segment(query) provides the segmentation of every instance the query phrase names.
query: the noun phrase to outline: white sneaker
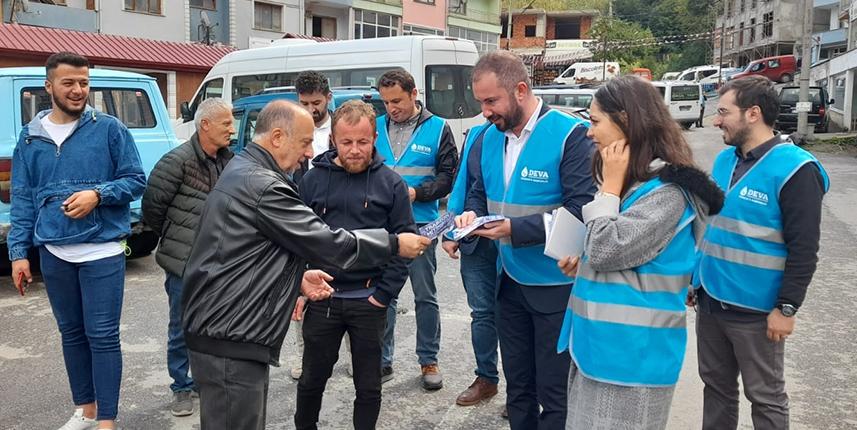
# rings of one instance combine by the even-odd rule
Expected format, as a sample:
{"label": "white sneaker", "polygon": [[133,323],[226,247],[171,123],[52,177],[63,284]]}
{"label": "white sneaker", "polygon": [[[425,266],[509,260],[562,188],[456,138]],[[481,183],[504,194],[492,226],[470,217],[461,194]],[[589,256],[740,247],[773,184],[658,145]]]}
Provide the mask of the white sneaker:
{"label": "white sneaker", "polygon": [[57,430],[87,430],[96,429],[98,422],[97,420],[84,417],[82,408],[75,409],[75,411],[73,416],[61,427]]}

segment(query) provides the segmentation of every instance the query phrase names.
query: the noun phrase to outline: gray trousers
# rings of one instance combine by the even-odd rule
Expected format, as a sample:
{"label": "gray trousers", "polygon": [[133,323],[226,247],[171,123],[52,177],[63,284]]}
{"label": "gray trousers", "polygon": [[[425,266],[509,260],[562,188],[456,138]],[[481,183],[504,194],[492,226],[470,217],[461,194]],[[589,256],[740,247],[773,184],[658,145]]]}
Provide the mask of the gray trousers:
{"label": "gray trousers", "polygon": [[705,385],[704,392],[703,429],[720,430],[736,429],[738,425],[739,393],[738,377],[740,373],[745,395],[752,405],[752,418],[754,429],[759,430],[777,429],[781,430],[789,428],[788,397],[785,390],[784,367],[784,342],[773,342],[767,338],[767,321],[764,317],[754,321],[737,321],[722,313],[710,313],[699,311],[697,315],[696,326],[700,376]]}
{"label": "gray trousers", "polygon": [[191,367],[196,385],[199,391],[201,430],[218,429],[251,430],[264,430],[269,379],[269,366],[260,362],[241,360],[215,356],[190,350]]}

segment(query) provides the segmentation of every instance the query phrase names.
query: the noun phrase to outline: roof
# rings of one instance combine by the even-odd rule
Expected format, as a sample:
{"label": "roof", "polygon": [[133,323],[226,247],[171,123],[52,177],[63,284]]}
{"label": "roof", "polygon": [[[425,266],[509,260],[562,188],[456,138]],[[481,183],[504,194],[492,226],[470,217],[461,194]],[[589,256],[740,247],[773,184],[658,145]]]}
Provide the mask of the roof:
{"label": "roof", "polygon": [[[539,8],[529,8],[527,9],[513,9],[513,15],[544,15],[552,17],[570,17],[599,16],[600,12],[594,9],[588,10],[573,10],[549,11]],[[504,8],[501,12],[501,17],[504,17],[508,15],[508,9]]]}
{"label": "roof", "polygon": [[221,57],[236,49],[224,45],[211,46],[198,43],[164,41],[42,27],[13,24],[0,24],[0,53],[26,57],[45,58],[54,53],[62,51],[73,51],[88,58],[93,64],[206,73]]}

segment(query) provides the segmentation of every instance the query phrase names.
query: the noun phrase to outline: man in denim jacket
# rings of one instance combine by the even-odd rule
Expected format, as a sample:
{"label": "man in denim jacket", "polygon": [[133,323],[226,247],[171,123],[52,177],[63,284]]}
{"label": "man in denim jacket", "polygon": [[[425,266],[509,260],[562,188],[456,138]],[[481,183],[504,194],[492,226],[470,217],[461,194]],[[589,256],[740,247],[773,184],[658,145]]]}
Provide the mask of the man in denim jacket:
{"label": "man in denim jacket", "polygon": [[61,52],[50,57],[46,64],[47,79],[45,87],[52,100],[52,110],[40,112],[23,130],[13,154],[11,217],[11,230],[8,237],[9,258],[12,262],[12,276],[16,286],[33,281],[27,254],[31,247],[38,247],[46,291],[61,334],[64,358],[76,410],[62,430],[113,429],[117,412],[122,366],[119,336],[119,325],[123,296],[125,265],[122,242],[130,233],[130,203],[143,195],[145,178],[138,152],[129,131],[118,119],[92,109],[87,104],[89,92],[89,67],[87,59],[76,54]]}

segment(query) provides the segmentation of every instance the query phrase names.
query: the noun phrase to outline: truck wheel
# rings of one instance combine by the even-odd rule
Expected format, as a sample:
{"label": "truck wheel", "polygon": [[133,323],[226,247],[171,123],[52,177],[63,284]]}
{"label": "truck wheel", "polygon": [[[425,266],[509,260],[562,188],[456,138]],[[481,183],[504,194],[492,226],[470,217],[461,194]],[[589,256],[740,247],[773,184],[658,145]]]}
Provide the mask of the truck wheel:
{"label": "truck wheel", "polygon": [[150,230],[145,230],[127,237],[127,245],[130,249],[130,253],[127,258],[132,259],[146,256],[150,254],[157,246],[159,238],[157,234]]}
{"label": "truck wheel", "polygon": [[782,83],[787,83],[792,81],[792,75],[787,73],[781,76],[780,81]]}

